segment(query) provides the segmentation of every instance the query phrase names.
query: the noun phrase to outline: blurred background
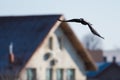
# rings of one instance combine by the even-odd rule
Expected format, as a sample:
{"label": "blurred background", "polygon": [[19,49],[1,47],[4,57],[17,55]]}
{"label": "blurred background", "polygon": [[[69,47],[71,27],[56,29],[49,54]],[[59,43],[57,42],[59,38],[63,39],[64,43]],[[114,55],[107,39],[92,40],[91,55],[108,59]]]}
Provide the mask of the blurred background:
{"label": "blurred background", "polygon": [[[66,19],[79,18],[83,18],[92,24],[93,24],[93,26],[105,39],[106,40],[101,39],[98,41],[100,41],[102,45],[101,46],[102,49],[105,50],[119,49],[120,47],[120,36],[119,38],[120,30],[120,4],[119,6],[120,0],[83,0],[0,0],[0,16],[8,16],[25,15],[32,15],[57,14],[63,14]],[[91,34],[92,34],[89,30],[87,26],[84,26],[80,24],[76,23],[69,23],[69,24],[72,28],[76,34],[79,39],[84,43],[84,39],[86,35]]]}

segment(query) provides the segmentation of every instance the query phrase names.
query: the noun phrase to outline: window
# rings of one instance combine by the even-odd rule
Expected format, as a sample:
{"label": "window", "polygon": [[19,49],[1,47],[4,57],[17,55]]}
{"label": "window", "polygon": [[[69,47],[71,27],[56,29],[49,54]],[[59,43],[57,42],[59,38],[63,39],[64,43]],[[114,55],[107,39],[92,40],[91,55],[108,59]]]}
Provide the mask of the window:
{"label": "window", "polygon": [[63,80],[63,69],[57,69],[57,80]]}
{"label": "window", "polygon": [[75,80],[75,69],[68,69],[67,72],[67,80]]}
{"label": "window", "polygon": [[63,37],[58,37],[59,47],[62,51],[63,45]]}
{"label": "window", "polygon": [[47,52],[46,54],[45,52],[44,59],[44,60],[48,60],[51,56],[51,53]]}
{"label": "window", "polygon": [[31,68],[27,69],[27,80],[36,80],[36,69],[34,68]]}
{"label": "window", "polygon": [[52,77],[53,73],[53,69],[47,69],[46,74],[46,80],[52,80],[52,79],[53,75]]}
{"label": "window", "polygon": [[48,43],[49,49],[51,49],[52,51],[53,47],[53,38],[51,36],[49,39],[49,45]]}

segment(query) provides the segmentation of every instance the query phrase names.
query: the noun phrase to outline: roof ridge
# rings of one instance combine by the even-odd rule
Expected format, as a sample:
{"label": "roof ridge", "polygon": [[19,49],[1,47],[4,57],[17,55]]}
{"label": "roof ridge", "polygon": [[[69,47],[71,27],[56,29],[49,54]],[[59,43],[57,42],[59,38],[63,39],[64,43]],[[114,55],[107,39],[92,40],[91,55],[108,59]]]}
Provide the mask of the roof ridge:
{"label": "roof ridge", "polygon": [[49,16],[62,16],[62,14],[41,14],[43,15],[35,14],[36,15],[32,14],[28,15],[24,14],[26,15],[0,15],[0,17],[36,17]]}

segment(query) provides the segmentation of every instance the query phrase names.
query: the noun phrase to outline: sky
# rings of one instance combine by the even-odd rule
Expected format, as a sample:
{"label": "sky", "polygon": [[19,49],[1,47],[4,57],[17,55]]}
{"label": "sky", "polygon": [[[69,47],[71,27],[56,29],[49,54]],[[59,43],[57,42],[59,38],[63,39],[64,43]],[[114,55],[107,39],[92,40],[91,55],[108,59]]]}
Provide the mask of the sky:
{"label": "sky", "polygon": [[[36,15],[53,14],[60,14],[64,15],[65,19],[79,18],[83,18],[93,24],[93,26],[105,39],[106,40],[101,39],[101,40],[103,43],[103,50],[120,49],[120,29],[120,0],[0,0],[0,16],[8,16],[25,15]],[[84,26],[80,24],[76,23],[68,23],[71,27],[81,42],[83,40],[84,36],[88,34],[88,33],[92,34],[89,30],[87,26]]]}

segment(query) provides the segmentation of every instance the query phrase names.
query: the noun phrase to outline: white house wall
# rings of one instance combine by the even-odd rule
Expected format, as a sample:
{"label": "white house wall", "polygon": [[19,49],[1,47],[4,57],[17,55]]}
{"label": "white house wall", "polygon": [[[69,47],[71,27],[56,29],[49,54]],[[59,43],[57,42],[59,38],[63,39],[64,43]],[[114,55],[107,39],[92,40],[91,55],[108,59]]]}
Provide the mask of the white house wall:
{"label": "white house wall", "polygon": [[[27,76],[26,71],[27,68],[36,68],[37,72],[37,80],[46,80],[46,69],[49,68],[53,68],[54,72],[53,70],[53,80],[56,80],[56,69],[63,69],[64,71],[64,80],[66,80],[66,73],[67,69],[75,69],[75,76],[76,80],[86,80],[85,70],[85,66],[83,60],[79,57],[77,55],[75,50],[72,46],[70,42],[66,36],[64,34],[60,28],[58,28],[54,33],[50,33],[47,37],[43,43],[43,45],[36,50],[36,51],[29,61],[25,67],[22,71],[20,75],[20,78],[23,80],[27,80]],[[59,43],[57,37],[58,36],[62,36],[63,38],[63,48],[62,51],[59,47]],[[49,49],[48,44],[49,37],[53,37],[53,50],[51,50]],[[52,54],[52,55],[48,60],[44,60],[44,54],[48,52]],[[50,62],[53,58],[57,60],[58,61],[55,66],[51,67],[50,64]]]}

